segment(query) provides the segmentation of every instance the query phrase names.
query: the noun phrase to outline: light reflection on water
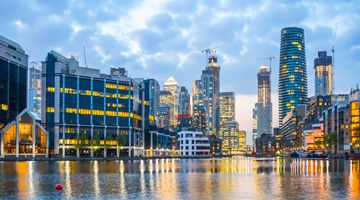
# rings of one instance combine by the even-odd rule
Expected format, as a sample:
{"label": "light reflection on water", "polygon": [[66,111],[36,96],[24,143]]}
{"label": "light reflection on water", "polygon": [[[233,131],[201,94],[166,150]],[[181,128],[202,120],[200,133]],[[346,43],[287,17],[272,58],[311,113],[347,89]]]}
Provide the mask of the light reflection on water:
{"label": "light reflection on water", "polygon": [[[296,199],[360,199],[360,161],[338,160],[266,159],[238,158],[231,159],[226,158],[222,159],[197,159],[193,160],[165,159],[129,161],[88,161],[28,162],[0,162],[0,199],[44,199],[48,198],[83,199],[174,199]],[[64,187],[62,191],[54,191],[53,186],[60,182]]]}

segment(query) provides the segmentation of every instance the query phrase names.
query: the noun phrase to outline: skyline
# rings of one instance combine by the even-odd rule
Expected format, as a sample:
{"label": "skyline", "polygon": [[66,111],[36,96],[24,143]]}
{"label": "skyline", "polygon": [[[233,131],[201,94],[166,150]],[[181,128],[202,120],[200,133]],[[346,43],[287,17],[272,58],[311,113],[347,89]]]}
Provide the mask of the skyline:
{"label": "skyline", "polygon": [[[125,67],[132,77],[156,78],[162,85],[172,74],[179,83],[191,91],[193,82],[201,75],[201,71],[205,66],[205,55],[196,49],[207,47],[220,46],[217,50],[221,71],[220,79],[221,85],[220,92],[235,92],[237,97],[236,102],[236,119],[240,124],[240,129],[246,129],[249,137],[252,124],[251,111],[257,98],[256,76],[260,65],[268,65],[268,60],[260,58],[276,55],[272,65],[272,98],[274,114],[274,127],[278,122],[277,115],[277,94],[280,33],[281,28],[291,26],[301,27],[305,30],[309,96],[314,96],[314,76],[313,63],[318,51],[325,50],[330,52],[334,37],[335,24],[337,23],[335,66],[335,93],[346,93],[359,82],[355,75],[360,69],[360,61],[356,57],[360,52],[360,32],[356,27],[360,24],[359,5],[354,1],[344,2],[332,1],[332,3],[303,1],[289,4],[283,3],[273,5],[270,1],[252,2],[223,1],[211,3],[199,0],[195,5],[192,1],[180,2],[171,1],[141,2],[127,2],[121,5],[109,1],[105,3],[77,1],[50,3],[33,1],[19,2],[18,1],[1,2],[1,10],[3,14],[1,31],[2,35],[20,43],[29,56],[29,61],[44,60],[47,52],[53,49],[67,56],[76,55],[81,65],[85,67],[81,45],[86,44],[87,60],[89,67],[99,68],[103,72],[109,73],[109,65]],[[59,10],[64,16],[54,15]],[[274,13],[282,13],[285,17],[278,16]],[[15,8],[10,11],[7,7]]]}

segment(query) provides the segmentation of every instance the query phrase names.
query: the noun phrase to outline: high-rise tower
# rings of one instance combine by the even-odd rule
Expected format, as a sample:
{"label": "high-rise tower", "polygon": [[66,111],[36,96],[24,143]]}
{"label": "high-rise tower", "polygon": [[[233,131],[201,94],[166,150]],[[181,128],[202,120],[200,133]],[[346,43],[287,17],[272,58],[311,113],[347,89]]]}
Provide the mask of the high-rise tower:
{"label": "high-rise tower", "polygon": [[270,79],[271,73],[266,66],[262,66],[259,71],[257,75],[258,81],[258,93],[257,114],[257,133],[260,138],[261,133],[262,134],[272,134],[272,113],[271,92],[271,84]]}
{"label": "high-rise tower", "polygon": [[224,123],[227,121],[235,121],[235,93],[233,92],[221,92],[220,95],[220,131],[223,127],[224,129]]}
{"label": "high-rise tower", "polygon": [[206,113],[206,134],[209,135],[218,134],[220,109],[219,108],[219,93],[220,87],[219,82],[220,72],[220,68],[217,63],[217,56],[209,56],[208,61],[208,65],[205,70],[202,71],[201,79],[204,98],[204,106]]}
{"label": "high-rise tower", "polygon": [[320,96],[331,95],[333,92],[333,73],[332,56],[328,56],[326,51],[319,51],[318,54],[318,58],[315,58],[314,62],[315,78],[315,96],[317,96],[322,95]]}
{"label": "high-rise tower", "polygon": [[307,102],[307,72],[306,68],[305,47],[304,30],[301,28],[291,27],[281,29],[281,39],[280,56],[279,79],[279,120],[280,126],[282,120],[286,115],[286,114],[299,105]]}
{"label": "high-rise tower", "polygon": [[164,91],[166,91],[170,92],[173,97],[173,104],[175,104],[170,106],[173,107],[173,108],[170,114],[171,116],[170,124],[171,124],[174,126],[176,126],[177,122],[177,118],[179,113],[179,101],[180,87],[176,81],[173,76],[170,76],[166,82],[164,84]]}

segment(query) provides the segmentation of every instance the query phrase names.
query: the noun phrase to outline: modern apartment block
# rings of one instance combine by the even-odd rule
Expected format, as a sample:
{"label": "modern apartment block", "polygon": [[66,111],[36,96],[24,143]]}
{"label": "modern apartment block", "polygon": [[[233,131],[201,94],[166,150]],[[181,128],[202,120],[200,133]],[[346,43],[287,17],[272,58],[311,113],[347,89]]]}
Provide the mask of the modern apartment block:
{"label": "modern apartment block", "polygon": [[178,135],[179,151],[180,155],[185,156],[195,157],[204,156],[210,156],[210,146],[209,139],[208,137],[203,135],[204,134],[200,132],[190,131],[182,131],[178,133]]}

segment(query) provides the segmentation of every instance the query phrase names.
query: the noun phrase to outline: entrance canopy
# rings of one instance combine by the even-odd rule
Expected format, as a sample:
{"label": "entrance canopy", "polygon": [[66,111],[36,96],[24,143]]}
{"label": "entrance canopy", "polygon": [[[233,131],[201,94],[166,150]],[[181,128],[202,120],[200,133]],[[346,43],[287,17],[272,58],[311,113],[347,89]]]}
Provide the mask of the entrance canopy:
{"label": "entrance canopy", "polygon": [[40,155],[48,155],[48,133],[40,123],[41,119],[36,113],[29,111],[26,109],[20,113],[13,122],[9,123],[5,128],[0,131],[0,138],[1,142],[0,145],[1,149],[0,154],[1,157],[10,156],[14,156],[18,157],[22,155],[31,155],[34,157]]}

